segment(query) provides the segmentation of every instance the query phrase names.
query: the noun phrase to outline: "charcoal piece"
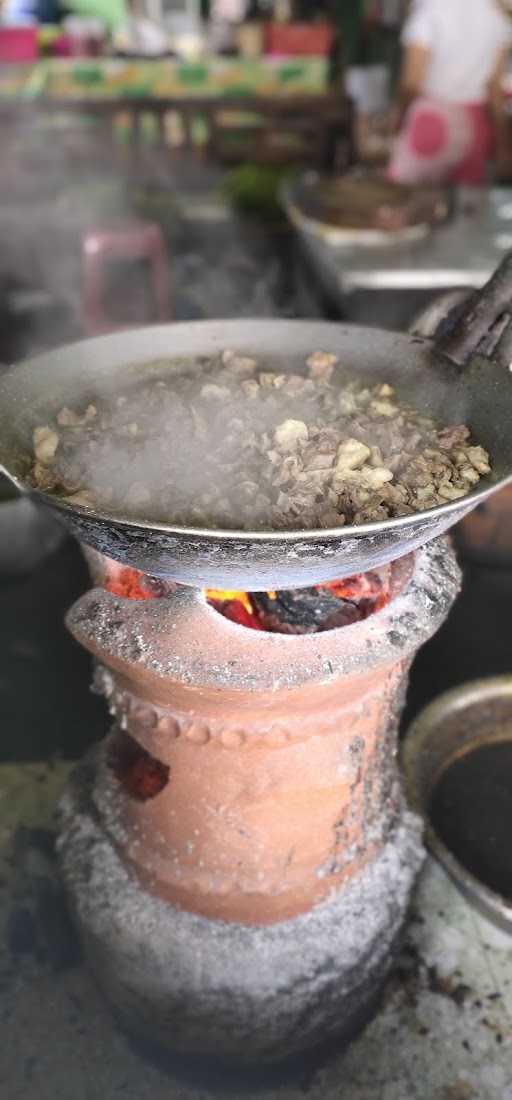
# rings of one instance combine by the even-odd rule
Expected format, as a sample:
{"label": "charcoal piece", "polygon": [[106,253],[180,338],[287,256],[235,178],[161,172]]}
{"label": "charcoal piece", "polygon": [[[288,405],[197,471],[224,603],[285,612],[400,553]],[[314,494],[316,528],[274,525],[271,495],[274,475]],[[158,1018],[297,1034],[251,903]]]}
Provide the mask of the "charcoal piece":
{"label": "charcoal piece", "polygon": [[251,594],[251,601],[265,629],[275,632],[292,633],[313,633],[343,625],[347,625],[364,616],[360,614],[354,602],[340,599],[330,589],[313,587],[308,589],[286,590],[271,595],[261,592]]}

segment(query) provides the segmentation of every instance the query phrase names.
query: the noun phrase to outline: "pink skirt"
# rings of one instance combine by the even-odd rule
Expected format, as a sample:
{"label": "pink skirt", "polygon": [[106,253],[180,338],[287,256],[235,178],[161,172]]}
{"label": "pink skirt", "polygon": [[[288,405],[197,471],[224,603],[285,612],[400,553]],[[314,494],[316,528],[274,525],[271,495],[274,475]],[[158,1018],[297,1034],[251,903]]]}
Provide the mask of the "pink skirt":
{"label": "pink skirt", "polygon": [[407,184],[430,184],[457,183],[470,186],[478,186],[485,181],[487,161],[493,153],[494,135],[489,112],[485,104],[453,104],[425,98],[420,98],[413,102],[406,115],[402,129],[396,140],[387,172],[388,178],[396,182]]}

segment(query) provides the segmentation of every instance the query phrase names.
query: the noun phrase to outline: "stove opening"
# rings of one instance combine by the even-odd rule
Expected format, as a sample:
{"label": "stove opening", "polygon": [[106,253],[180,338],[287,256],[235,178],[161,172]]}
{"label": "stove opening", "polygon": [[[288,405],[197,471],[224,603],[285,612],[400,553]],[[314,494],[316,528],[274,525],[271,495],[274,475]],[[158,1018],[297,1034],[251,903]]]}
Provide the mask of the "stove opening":
{"label": "stove opening", "polygon": [[210,589],[205,590],[207,602],[228,620],[251,629],[282,634],[307,634],[323,632],[349,625],[367,618],[386,605],[389,601],[391,593],[391,566],[385,566],[380,569],[341,580],[306,588],[251,593]]}
{"label": "stove opening", "polygon": [[123,787],[127,794],[139,801],[146,801],[154,798],[163,791],[169,780],[170,768],[153,756],[143,748],[127,733],[119,731],[117,735],[110,755],[109,764],[117,779]]}

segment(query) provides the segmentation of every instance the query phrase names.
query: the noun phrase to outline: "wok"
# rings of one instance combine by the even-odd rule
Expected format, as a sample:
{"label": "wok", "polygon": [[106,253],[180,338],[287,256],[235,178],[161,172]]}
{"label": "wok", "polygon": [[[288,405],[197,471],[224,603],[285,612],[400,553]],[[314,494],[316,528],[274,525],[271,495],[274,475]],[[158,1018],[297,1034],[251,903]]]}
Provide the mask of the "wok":
{"label": "wok", "polygon": [[[0,379],[0,466],[15,485],[52,509],[79,540],[109,556],[152,575],[194,585],[253,590],[307,586],[368,570],[405,554],[447,530],[495,490],[512,481],[512,378],[509,367],[512,357],[507,308],[512,309],[512,252],[484,289],[459,308],[458,316],[448,318],[436,342],[417,336],[316,321],[261,320],[186,322],[112,334],[65,347],[9,368]],[[468,496],[421,513],[355,527],[280,532],[189,529],[85,509],[30,488],[28,480],[33,426],[46,423],[64,404],[76,407],[124,387],[135,372],[144,375],[140,364],[157,358],[216,354],[228,347],[247,354],[276,357],[281,371],[287,362],[319,349],[335,352],[343,365],[368,382],[386,381],[399,388],[400,396],[445,424],[465,422],[491,455],[492,471]]]}

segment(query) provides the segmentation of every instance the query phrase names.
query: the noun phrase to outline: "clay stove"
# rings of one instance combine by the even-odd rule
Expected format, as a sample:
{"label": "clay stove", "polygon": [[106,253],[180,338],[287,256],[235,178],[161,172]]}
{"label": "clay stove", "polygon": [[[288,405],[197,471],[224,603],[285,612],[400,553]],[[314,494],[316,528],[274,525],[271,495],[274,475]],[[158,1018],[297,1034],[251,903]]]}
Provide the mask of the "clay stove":
{"label": "clay stove", "polygon": [[[255,619],[255,605],[234,594],[211,593],[130,574],[96,553],[90,558],[95,585],[69,612],[68,628],[97,659],[96,686],[106,694],[114,721],[111,732],[76,771],[61,803],[59,849],[63,872],[89,963],[122,1024],[135,1034],[180,1051],[238,1063],[278,1062],[338,1035],[347,1037],[364,1021],[389,968],[422,856],[418,821],[405,809],[395,762],[398,722],[412,656],[440,625],[457,593],[459,577],[451,545],[444,538],[386,567],[363,608],[357,598],[346,623],[319,632],[282,634],[225,614],[233,598]],[[274,614],[279,594],[269,593],[266,606]]]}

